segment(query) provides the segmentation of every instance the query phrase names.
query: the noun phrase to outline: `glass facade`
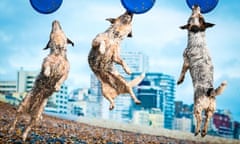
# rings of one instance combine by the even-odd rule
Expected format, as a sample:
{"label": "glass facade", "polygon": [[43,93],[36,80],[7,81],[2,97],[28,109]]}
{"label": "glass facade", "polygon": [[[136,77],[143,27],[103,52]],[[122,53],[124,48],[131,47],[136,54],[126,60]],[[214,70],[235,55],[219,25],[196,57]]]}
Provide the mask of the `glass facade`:
{"label": "glass facade", "polygon": [[[146,75],[144,79],[135,90],[137,97],[142,101],[141,105],[137,106],[138,105],[134,105],[134,110],[136,110],[144,108],[144,109],[157,108],[161,110],[164,114],[164,128],[171,129],[173,129],[173,125],[175,108],[174,102],[175,98],[175,82],[174,77],[161,73],[146,73]],[[131,79],[137,78],[140,74],[141,73],[133,73]]]}

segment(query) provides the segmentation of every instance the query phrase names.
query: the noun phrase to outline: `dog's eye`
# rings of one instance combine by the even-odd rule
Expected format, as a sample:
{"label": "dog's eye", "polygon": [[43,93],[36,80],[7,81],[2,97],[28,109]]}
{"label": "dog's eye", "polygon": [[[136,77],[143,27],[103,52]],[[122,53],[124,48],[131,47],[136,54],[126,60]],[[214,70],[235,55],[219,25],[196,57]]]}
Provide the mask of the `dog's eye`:
{"label": "dog's eye", "polygon": [[114,38],[120,37],[119,36],[120,33],[117,31],[115,31],[114,34]]}

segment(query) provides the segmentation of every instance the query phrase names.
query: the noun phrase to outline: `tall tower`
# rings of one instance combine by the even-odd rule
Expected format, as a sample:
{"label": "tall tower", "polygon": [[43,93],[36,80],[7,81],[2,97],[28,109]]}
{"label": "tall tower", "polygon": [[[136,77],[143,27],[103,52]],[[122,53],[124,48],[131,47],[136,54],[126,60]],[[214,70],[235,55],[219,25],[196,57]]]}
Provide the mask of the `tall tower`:
{"label": "tall tower", "polygon": [[[131,119],[131,111],[132,101],[133,101],[129,94],[122,94],[115,99],[115,106],[114,110],[110,111],[107,108],[109,119],[113,119],[122,122],[129,122]],[[130,69],[131,69],[132,73],[138,73],[147,72],[149,68],[149,66],[148,57],[142,53],[137,51],[122,51],[120,55],[121,55],[121,57],[127,64]],[[131,75],[125,74],[127,73],[123,70],[122,66],[116,64],[115,67],[124,78],[128,81],[132,80],[131,79]]]}
{"label": "tall tower", "polygon": [[[138,106],[133,106],[134,110],[143,109],[150,110],[148,109],[156,108],[161,110],[164,114],[164,128],[171,129],[173,129],[173,124],[175,107],[174,103],[175,95],[175,81],[173,77],[169,75],[161,73],[146,73],[144,80],[140,83],[138,87],[135,89],[138,99],[142,101],[142,104]],[[137,78],[140,74],[141,73],[133,73],[131,79]]]}
{"label": "tall tower", "polygon": [[[92,97],[96,97],[97,100],[102,102],[102,103],[97,105],[101,105],[101,115],[103,119],[113,119],[119,121],[123,121],[127,122],[129,121],[131,117],[130,110],[132,100],[131,97],[127,94],[118,96],[115,100],[115,106],[114,110],[110,111],[109,110],[109,102],[105,99],[102,96],[101,89],[101,85],[100,83],[95,76],[96,75],[91,75],[91,91]],[[133,73],[134,72],[139,72],[139,73],[143,72],[147,72],[147,71],[149,67],[148,61],[148,57],[142,53],[140,52],[128,52],[124,51],[120,53],[121,57],[127,64]],[[126,74],[122,67],[116,64],[115,69],[120,72],[121,75],[128,81],[130,81],[131,77],[130,75]],[[101,99],[97,97],[101,95]]]}

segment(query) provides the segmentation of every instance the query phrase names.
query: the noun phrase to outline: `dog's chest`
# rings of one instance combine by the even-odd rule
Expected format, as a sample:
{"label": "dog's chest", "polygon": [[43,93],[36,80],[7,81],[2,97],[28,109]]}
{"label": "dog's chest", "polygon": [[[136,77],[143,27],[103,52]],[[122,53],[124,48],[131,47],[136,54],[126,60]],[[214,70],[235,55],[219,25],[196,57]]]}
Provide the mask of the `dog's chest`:
{"label": "dog's chest", "polygon": [[184,57],[186,57],[189,61],[190,66],[201,65],[212,65],[211,58],[208,51],[205,39],[205,32],[201,32],[195,33],[190,32],[188,35],[188,43],[187,47],[184,52]]}
{"label": "dog's chest", "polygon": [[206,44],[204,34],[192,34],[194,35],[189,35],[188,44],[188,45],[184,52],[184,57],[187,58],[187,59],[189,63],[189,68],[190,72],[193,82],[194,86],[199,85],[203,86],[204,87],[210,87],[212,86],[213,76],[213,66]]}
{"label": "dog's chest", "polygon": [[48,59],[50,63],[51,71],[51,75],[52,77],[56,77],[57,78],[62,76],[69,68],[69,64],[67,60],[67,59],[62,56],[58,55],[51,55],[50,57],[52,58]]}

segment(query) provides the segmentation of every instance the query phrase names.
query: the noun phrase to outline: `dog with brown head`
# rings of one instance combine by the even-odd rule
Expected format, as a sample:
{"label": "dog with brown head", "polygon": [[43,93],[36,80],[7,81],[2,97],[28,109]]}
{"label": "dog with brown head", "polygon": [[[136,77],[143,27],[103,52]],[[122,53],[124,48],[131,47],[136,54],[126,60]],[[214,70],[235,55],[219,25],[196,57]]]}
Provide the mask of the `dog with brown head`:
{"label": "dog with brown head", "polygon": [[50,48],[50,52],[48,56],[44,58],[40,74],[38,75],[30,92],[26,95],[24,99],[19,106],[17,110],[16,117],[11,126],[8,133],[12,133],[15,129],[16,123],[19,121],[20,117],[26,114],[31,118],[22,134],[23,141],[25,141],[29,132],[33,126],[38,123],[48,99],[54,92],[59,91],[62,84],[67,78],[69,71],[69,63],[67,57],[67,44],[69,43],[73,45],[75,44],[67,38],[62,30],[59,22],[55,20],[52,24],[52,30],[50,35],[50,39],[47,45],[44,49]]}
{"label": "dog with brown head", "polygon": [[179,27],[182,29],[186,29],[188,32],[188,40],[187,47],[184,52],[183,57],[184,57],[184,61],[179,79],[178,80],[177,84],[181,84],[184,80],[185,74],[189,68],[191,74],[194,91],[194,115],[196,119],[196,123],[195,135],[199,134],[202,122],[202,112],[205,111],[205,121],[204,126],[202,130],[201,135],[203,138],[207,134],[208,126],[209,121],[213,114],[216,109],[216,96],[221,94],[224,90],[226,86],[226,82],[222,82],[222,83],[218,88],[214,89],[213,83],[213,79],[214,69],[211,58],[209,54],[205,38],[205,33],[206,29],[215,26],[211,23],[205,22],[204,18],[200,11],[200,6],[193,6],[191,15],[186,25]]}
{"label": "dog with brown head", "polygon": [[93,39],[92,43],[92,47],[89,54],[88,59],[89,65],[93,72],[101,83],[102,89],[102,93],[105,98],[109,100],[110,104],[109,108],[111,111],[114,107],[114,98],[120,94],[129,93],[132,98],[136,104],[140,104],[140,101],[136,97],[132,89],[132,87],[137,85],[141,82],[145,75],[142,75],[130,82],[128,82],[121,76],[119,72],[114,69],[114,63],[121,65],[127,74],[131,74],[131,70],[125,62],[120,56],[120,45],[122,40],[127,37],[132,37],[132,24],[133,14],[125,11],[125,13],[116,18],[110,18],[106,19],[111,23],[110,27],[104,32],[99,34]]}

